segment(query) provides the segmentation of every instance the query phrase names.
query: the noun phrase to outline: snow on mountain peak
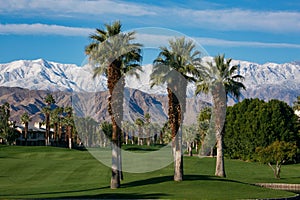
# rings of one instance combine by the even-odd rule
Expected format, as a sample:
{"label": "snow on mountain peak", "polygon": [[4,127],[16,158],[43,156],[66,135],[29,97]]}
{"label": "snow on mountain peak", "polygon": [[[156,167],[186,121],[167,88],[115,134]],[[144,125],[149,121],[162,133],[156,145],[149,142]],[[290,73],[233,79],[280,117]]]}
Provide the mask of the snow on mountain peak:
{"label": "snow on mountain peak", "polygon": [[106,90],[105,85],[101,84],[103,78],[105,77],[98,77],[94,80],[90,81],[92,78],[92,70],[87,70],[88,66],[84,67],[80,67],[74,64],[62,64],[53,62],[49,62],[43,59],[39,59],[35,60],[24,60],[14,61],[10,63],[0,64],[0,86],[19,87],[36,90],[37,89],[41,90],[45,90],[74,91],[101,91]]}
{"label": "snow on mountain peak", "polygon": [[[94,79],[92,78],[93,70],[90,65],[78,66],[74,64],[64,64],[43,60],[45,59],[37,59],[35,60],[24,60],[14,61],[10,63],[0,64],[0,86],[16,87],[20,87],[35,90],[43,90],[78,91],[86,91],[91,92],[107,90],[106,81],[108,80],[103,76],[99,76]],[[300,80],[300,67],[299,63],[286,63],[282,64],[270,63],[266,63],[262,65],[246,61],[232,60],[231,64],[239,66],[238,71],[239,74],[245,77],[244,83],[247,89],[253,89],[267,86],[282,87],[288,88],[290,90],[299,90]],[[149,84],[152,65],[150,64],[143,66],[143,72],[140,73],[140,78],[139,80],[134,77],[126,77],[126,87],[135,88],[145,92],[159,94],[166,94],[165,86],[150,88]],[[193,96],[193,85],[189,85],[188,92],[188,96]],[[203,59],[206,62],[212,60],[211,56]]]}

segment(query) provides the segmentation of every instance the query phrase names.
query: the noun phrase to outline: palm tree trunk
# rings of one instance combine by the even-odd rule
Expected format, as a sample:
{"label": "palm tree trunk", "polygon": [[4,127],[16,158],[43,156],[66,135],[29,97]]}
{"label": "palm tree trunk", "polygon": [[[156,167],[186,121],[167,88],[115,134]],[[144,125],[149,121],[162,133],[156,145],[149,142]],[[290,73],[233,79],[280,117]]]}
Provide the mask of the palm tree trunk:
{"label": "palm tree trunk", "polygon": [[139,146],[140,144],[140,139],[141,141],[140,137],[141,133],[141,129],[139,125],[138,128],[138,134],[137,141]]}
{"label": "palm tree trunk", "polygon": [[150,133],[150,129],[148,126],[147,135],[147,146],[150,146],[151,142]]}
{"label": "palm tree trunk", "polygon": [[118,149],[117,132],[117,126],[115,122],[113,125],[112,142],[112,165],[111,170],[112,168],[111,185],[111,189],[115,189],[120,187],[120,174],[118,169],[119,167],[119,161],[118,153],[119,155]]}
{"label": "palm tree trunk", "polygon": [[[129,130],[128,132],[128,127],[126,127],[125,132],[125,143],[127,146],[128,142],[128,134]],[[128,126],[128,125],[127,124],[127,126]]]}
{"label": "palm tree trunk", "polygon": [[192,149],[192,142],[188,142],[188,146],[187,144],[188,148],[188,150],[189,156],[193,156]]}
{"label": "palm tree trunk", "polygon": [[123,180],[122,164],[122,157],[121,153],[122,143],[122,129],[121,131],[120,127],[118,127],[118,133],[119,131],[118,137],[119,135],[118,140],[118,166],[119,176],[120,180]]}
{"label": "palm tree trunk", "polygon": [[182,145],[182,132],[181,127],[178,132],[176,137],[175,138],[175,148],[174,165],[174,181],[182,181],[183,179],[183,162]]}
{"label": "palm tree trunk", "polygon": [[121,78],[121,72],[118,67],[122,65],[118,60],[114,60],[107,70],[107,75],[108,77],[107,82],[110,96],[108,99],[108,111],[112,121],[112,165],[111,188],[111,189],[115,189],[120,187],[120,182],[122,174],[123,173],[119,171],[122,169],[121,154],[120,155],[121,149],[121,132],[122,134],[121,127],[121,122],[123,119],[123,94],[125,83],[124,77]]}
{"label": "palm tree trunk", "polygon": [[217,146],[217,153],[216,166],[215,175],[218,176],[222,177],[226,177],[224,161],[223,148],[224,144],[223,143],[223,129],[225,121],[226,113],[226,95],[225,88],[221,82],[217,82],[212,88],[212,94],[213,98],[214,108],[213,113],[214,111],[215,125],[216,140]]}
{"label": "palm tree trunk", "polygon": [[60,123],[58,125],[58,143],[62,142],[61,141],[61,139],[62,127]]}
{"label": "palm tree trunk", "polygon": [[55,123],[54,126],[54,140],[55,144],[57,141],[57,137],[58,133],[57,135],[58,129],[58,123]]}
{"label": "palm tree trunk", "polygon": [[50,121],[50,117],[49,113],[46,113],[46,130],[45,141],[45,145],[48,146],[49,145],[49,141],[50,129],[50,124],[49,126]]}
{"label": "palm tree trunk", "polygon": [[71,149],[72,149],[72,126],[68,125],[67,127],[68,133],[68,148]]}
{"label": "palm tree trunk", "polygon": [[172,147],[174,163],[174,181],[182,181],[183,179],[183,167],[182,146],[182,132],[180,128],[181,120],[181,108],[177,97],[176,96],[169,87],[167,89],[169,101],[169,111],[168,109],[169,121],[170,125],[172,134]]}
{"label": "palm tree trunk", "polygon": [[215,175],[218,176],[222,177],[226,177],[224,162],[223,147],[223,138],[222,134],[219,134],[217,137],[217,155],[216,168]]}
{"label": "palm tree trunk", "polygon": [[25,145],[27,146],[28,145],[27,141],[28,133],[28,122],[26,122],[25,125]]}

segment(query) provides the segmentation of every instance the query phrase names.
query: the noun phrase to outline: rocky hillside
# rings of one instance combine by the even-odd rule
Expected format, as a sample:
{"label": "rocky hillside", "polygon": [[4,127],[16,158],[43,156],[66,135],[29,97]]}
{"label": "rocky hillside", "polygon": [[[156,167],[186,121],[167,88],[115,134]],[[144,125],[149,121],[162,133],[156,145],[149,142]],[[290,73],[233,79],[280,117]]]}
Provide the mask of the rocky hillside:
{"label": "rocky hillside", "polygon": [[[130,89],[126,89],[124,93],[125,94],[124,103],[124,119],[133,122],[139,117],[143,118],[145,113],[150,113],[152,122],[163,124],[167,119],[167,112],[168,100],[166,95],[151,95],[138,90]],[[44,120],[44,116],[41,111],[44,106],[46,106],[43,100],[46,95],[49,94],[49,91],[41,90],[34,90],[12,87],[0,87],[0,105],[7,101],[11,106],[11,120],[20,121],[20,117],[24,112],[28,112],[32,118],[32,123]],[[80,93],[56,91],[51,93],[56,101],[56,105],[61,106],[72,106],[77,116],[84,117],[91,117],[98,121],[110,120],[107,108],[107,102],[108,92],[106,91],[94,93],[90,92],[82,92]],[[195,98],[190,98],[187,102],[187,111],[185,117],[185,123],[190,124],[196,122],[196,116],[204,106],[208,106],[210,104]]]}

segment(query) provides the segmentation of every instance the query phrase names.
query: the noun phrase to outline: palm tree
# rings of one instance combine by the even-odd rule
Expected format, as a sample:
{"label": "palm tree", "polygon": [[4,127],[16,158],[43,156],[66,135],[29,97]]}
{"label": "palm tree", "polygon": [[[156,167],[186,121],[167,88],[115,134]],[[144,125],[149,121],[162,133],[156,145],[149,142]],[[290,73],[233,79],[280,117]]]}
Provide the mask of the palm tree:
{"label": "palm tree", "polygon": [[227,95],[230,94],[238,100],[241,94],[241,89],[245,89],[245,86],[240,82],[245,78],[235,72],[239,67],[236,65],[230,67],[231,59],[225,60],[224,55],[219,55],[214,58],[214,62],[209,62],[200,69],[202,76],[198,79],[197,85],[196,94],[203,92],[207,93],[210,91],[212,95],[213,101],[212,121],[213,121],[216,140],[217,148],[217,153],[216,168],[215,175],[217,176],[226,177],[225,169],[224,165],[223,144],[223,127],[225,120],[226,113]]}
{"label": "palm tree", "polygon": [[27,146],[28,128],[28,125],[31,120],[27,112],[26,112],[22,114],[20,119],[22,123],[23,123],[25,127],[24,131],[25,145]]}
{"label": "palm tree", "polygon": [[46,130],[45,141],[46,146],[49,145],[50,126],[50,116],[51,108],[51,104],[54,104],[55,102],[55,101],[52,95],[50,94],[48,94],[44,99],[45,104],[46,102],[46,107],[44,107],[43,111],[45,115]]}
{"label": "palm tree", "polygon": [[134,136],[135,138],[134,133],[136,128],[134,123],[130,123],[129,121],[129,124],[128,133],[129,131],[128,136],[129,138],[129,134],[130,132],[131,143],[133,146],[134,142]]}
{"label": "palm tree", "polygon": [[174,181],[181,181],[183,178],[183,168],[182,145],[182,134],[180,128],[183,122],[183,115],[185,111],[186,103],[186,94],[187,86],[188,82],[195,81],[193,77],[194,74],[197,74],[196,65],[200,64],[200,52],[195,49],[195,44],[191,41],[187,41],[183,36],[182,38],[178,38],[169,41],[169,47],[160,47],[160,52],[158,56],[154,61],[154,66],[153,71],[151,75],[151,86],[167,83],[167,90],[169,102],[168,114],[168,118],[172,133],[172,144],[174,160]]}
{"label": "palm tree", "polygon": [[[205,138],[208,133],[212,110],[211,107],[205,107],[199,114],[197,119],[198,123],[198,129],[200,136],[200,141],[202,145],[203,143]],[[205,152],[207,153],[206,156],[209,153],[210,156],[213,156],[213,146],[211,146],[210,151],[211,152]],[[202,148],[204,148],[203,144],[202,146],[201,144]],[[203,149],[200,151],[203,152]]]}
{"label": "palm tree", "polygon": [[53,126],[54,136],[54,141],[57,142],[61,137],[61,116],[63,113],[63,107],[56,107],[55,109],[51,111],[51,115],[50,122],[51,126]]}
{"label": "palm tree", "polygon": [[72,149],[72,136],[74,125],[73,112],[73,108],[68,106],[64,110],[66,114],[66,115],[64,119],[64,123],[66,126],[66,135],[69,149]]}
{"label": "palm tree", "polygon": [[[50,113],[51,111],[49,106],[46,106],[42,108],[42,113],[44,113],[45,117],[45,121],[43,121],[43,125],[47,124],[46,125],[45,140],[45,145],[48,146],[49,138],[50,128]],[[49,125],[47,125],[48,123]]]}
{"label": "palm tree", "polygon": [[111,188],[120,188],[120,180],[122,176],[121,171],[121,153],[120,149],[121,145],[121,137],[122,131],[120,126],[123,119],[123,93],[125,85],[125,80],[123,75],[126,73],[133,74],[138,77],[137,73],[131,69],[141,69],[140,64],[141,58],[141,44],[133,43],[135,32],[131,32],[125,33],[121,32],[121,23],[117,21],[112,24],[105,24],[106,30],[96,29],[96,33],[91,35],[90,38],[94,41],[85,48],[85,52],[89,57],[90,62],[96,66],[94,70],[94,78],[99,75],[103,74],[107,76],[107,83],[110,96],[108,99],[108,112],[111,117],[113,130],[112,135],[112,167]]}
{"label": "palm tree", "polygon": [[63,124],[63,119],[64,107],[57,107],[56,110],[57,108],[58,122],[58,131],[57,129],[58,135],[58,141],[61,142],[62,132],[63,125],[62,122]]}
{"label": "palm tree", "polygon": [[[0,136],[5,137],[6,139],[9,143],[10,145],[15,139],[15,138],[12,133],[9,121],[10,115],[10,104],[7,102],[4,103],[4,104],[0,106]],[[14,137],[11,137],[12,136]]]}
{"label": "palm tree", "polygon": [[112,124],[108,122],[105,121],[101,123],[100,126],[101,129],[106,136],[106,137],[111,138],[112,134]]}
{"label": "palm tree", "polygon": [[150,146],[151,141],[150,134],[151,129],[150,125],[151,121],[151,115],[148,113],[146,113],[144,117],[145,119],[145,124],[147,131],[147,146]]}
{"label": "palm tree", "polygon": [[129,134],[128,136],[129,131],[129,127],[130,125],[129,121],[123,121],[122,124],[123,133],[125,141],[126,146],[128,144],[128,140]]}
{"label": "palm tree", "polygon": [[144,121],[140,118],[137,118],[135,122],[136,126],[137,124],[138,130],[138,145],[142,145],[143,144],[143,140],[140,138],[142,135],[143,134],[142,127],[144,125]]}

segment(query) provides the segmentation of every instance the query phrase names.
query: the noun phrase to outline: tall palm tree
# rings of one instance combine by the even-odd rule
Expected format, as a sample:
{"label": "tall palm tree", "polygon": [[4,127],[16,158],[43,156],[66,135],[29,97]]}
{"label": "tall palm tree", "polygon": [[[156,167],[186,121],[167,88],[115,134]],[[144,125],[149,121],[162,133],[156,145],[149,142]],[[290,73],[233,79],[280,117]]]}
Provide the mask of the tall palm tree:
{"label": "tall palm tree", "polygon": [[64,123],[66,126],[66,133],[68,145],[69,150],[70,149],[72,149],[72,135],[74,126],[73,109],[74,108],[67,106],[64,110],[66,114],[65,118],[64,119]]}
{"label": "tall palm tree", "polygon": [[140,64],[142,58],[141,53],[141,44],[133,43],[135,32],[122,33],[121,28],[121,22],[117,21],[111,24],[105,24],[105,30],[100,29],[96,29],[96,33],[91,35],[92,43],[85,48],[85,52],[89,57],[90,62],[96,66],[94,70],[94,77],[103,74],[107,76],[107,83],[110,96],[108,99],[108,112],[111,117],[113,130],[112,135],[112,167],[111,188],[119,188],[122,175],[121,170],[121,153],[120,149],[121,145],[121,139],[122,131],[120,126],[123,119],[123,93],[125,85],[125,78],[123,75],[126,73],[134,74],[138,77],[137,73],[131,69],[141,69]]}
{"label": "tall palm tree", "polygon": [[51,111],[50,125],[53,126],[54,138],[55,144],[58,140],[59,137],[60,139],[61,134],[61,116],[63,112],[63,108],[61,107],[56,107],[55,109]]}
{"label": "tall palm tree", "polygon": [[45,145],[48,146],[49,139],[50,129],[50,116],[51,110],[49,106],[46,106],[42,108],[42,113],[44,113],[45,117],[45,121],[43,121],[43,125],[46,125],[45,140]]}
{"label": "tall palm tree", "polygon": [[167,90],[169,102],[168,114],[168,118],[172,133],[172,144],[174,160],[174,181],[181,181],[183,178],[183,168],[182,145],[182,134],[180,128],[182,124],[186,105],[186,91],[188,82],[195,81],[193,75],[197,73],[196,67],[200,62],[200,52],[195,49],[195,45],[192,41],[188,41],[184,37],[178,38],[169,41],[169,47],[160,47],[160,52],[158,56],[154,61],[154,67],[151,76],[151,86],[167,83]]}
{"label": "tall palm tree", "polygon": [[63,119],[64,107],[58,107],[56,108],[57,112],[56,110],[58,117],[58,131],[57,129],[58,135],[58,141],[61,142],[62,130],[63,126],[62,122],[63,124]]}
{"label": "tall palm tree", "polygon": [[20,118],[21,122],[23,123],[25,127],[24,131],[25,145],[27,146],[28,128],[28,125],[31,120],[27,112],[26,112],[22,114]]}
{"label": "tall palm tree", "polygon": [[141,118],[137,118],[135,121],[136,126],[137,124],[138,130],[138,145],[142,145],[143,143],[143,139],[142,141],[141,137],[143,133],[142,128],[144,124],[144,122]]}
{"label": "tall palm tree", "polygon": [[[202,145],[207,134],[208,134],[209,126],[211,118],[211,114],[212,110],[211,107],[205,107],[199,114],[197,119],[198,125],[198,129],[200,136],[201,147],[204,148],[204,145]],[[207,155],[213,156],[213,150],[214,146],[211,146],[210,148],[210,152],[206,152],[206,156]],[[203,148],[200,152],[200,155],[202,151],[203,153]]]}
{"label": "tall palm tree", "polygon": [[43,111],[45,115],[46,130],[45,141],[46,146],[49,145],[50,128],[50,119],[51,105],[55,103],[55,101],[52,95],[50,94],[48,94],[44,99],[45,104],[46,102],[46,107],[44,107]]}
{"label": "tall palm tree", "polygon": [[10,104],[7,102],[4,103],[4,104],[0,106],[0,136],[5,137],[7,141],[8,141],[10,145],[15,139],[14,137],[10,137],[11,133],[10,122],[9,124],[10,112]]}
{"label": "tall palm tree", "polygon": [[130,134],[131,143],[133,146],[134,142],[134,137],[135,137],[134,133],[136,128],[134,123],[130,123],[129,121],[129,126],[128,131]]}
{"label": "tall palm tree", "polygon": [[212,121],[213,121],[217,147],[217,155],[215,175],[222,177],[226,177],[224,162],[223,147],[223,126],[225,121],[227,102],[227,95],[230,94],[238,100],[241,94],[241,89],[245,89],[245,87],[241,81],[245,78],[236,72],[238,65],[230,66],[232,59],[225,60],[224,55],[225,54],[214,57],[214,62],[208,62],[207,65],[203,65],[201,69],[201,73],[202,75],[197,82],[196,95],[202,92],[207,93],[210,91],[212,95],[213,101]]}
{"label": "tall palm tree", "polygon": [[129,131],[129,127],[130,125],[129,121],[123,121],[122,124],[123,133],[125,141],[126,146],[128,144],[128,140],[129,134],[128,136]]}
{"label": "tall palm tree", "polygon": [[151,129],[150,125],[151,121],[151,117],[150,113],[146,113],[144,117],[145,119],[145,126],[147,130],[147,146],[150,146],[151,141],[150,134]]}

